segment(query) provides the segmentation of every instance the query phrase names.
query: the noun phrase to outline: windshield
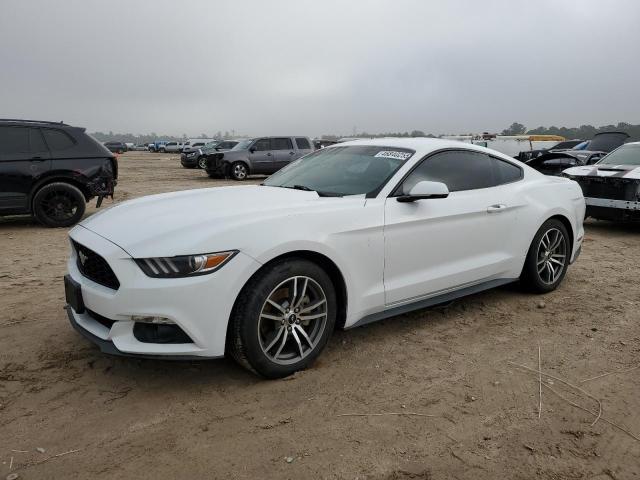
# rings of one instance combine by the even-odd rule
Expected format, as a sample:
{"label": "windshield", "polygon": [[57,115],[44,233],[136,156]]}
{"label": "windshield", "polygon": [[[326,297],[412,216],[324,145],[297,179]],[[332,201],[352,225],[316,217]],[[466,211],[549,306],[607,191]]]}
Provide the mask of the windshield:
{"label": "windshield", "polygon": [[392,175],[413,155],[414,151],[405,148],[372,146],[345,146],[326,148],[312,153],[290,164],[267,179],[263,185],[278,187],[291,188],[316,191],[321,195],[339,196],[348,195],[371,194],[377,193]]}
{"label": "windshield", "polygon": [[635,165],[640,166],[640,144],[628,144],[620,147],[607,155],[596,164],[600,165]]}
{"label": "windshield", "polygon": [[200,149],[204,152],[210,152],[215,151],[215,147],[221,142],[215,141],[207,143]]}
{"label": "windshield", "polygon": [[241,141],[232,148],[231,150],[245,150],[250,146],[253,141],[254,140],[250,139],[248,140],[243,140]]}

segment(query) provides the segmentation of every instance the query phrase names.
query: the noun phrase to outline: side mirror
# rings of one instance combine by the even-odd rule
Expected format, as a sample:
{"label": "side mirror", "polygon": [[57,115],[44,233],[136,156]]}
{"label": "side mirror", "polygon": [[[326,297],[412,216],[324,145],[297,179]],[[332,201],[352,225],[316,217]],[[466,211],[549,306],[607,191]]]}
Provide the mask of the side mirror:
{"label": "side mirror", "polygon": [[426,181],[420,181],[410,190],[409,194],[407,194],[397,197],[397,201],[405,203],[412,202],[417,200],[428,199],[446,198],[450,194],[446,184],[440,182]]}
{"label": "side mirror", "polygon": [[256,151],[256,147],[254,146],[253,146],[249,148],[249,152],[252,153],[254,153]]}

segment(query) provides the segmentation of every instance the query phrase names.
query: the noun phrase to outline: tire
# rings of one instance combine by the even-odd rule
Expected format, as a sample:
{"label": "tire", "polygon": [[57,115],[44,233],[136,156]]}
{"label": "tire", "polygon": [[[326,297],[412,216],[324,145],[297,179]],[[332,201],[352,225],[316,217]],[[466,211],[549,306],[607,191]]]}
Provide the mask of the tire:
{"label": "tire", "polygon": [[201,169],[205,169],[206,167],[207,156],[201,156],[197,161],[197,167]]}
{"label": "tire", "polygon": [[166,153],[166,150],[164,148],[160,148],[159,151],[161,153]]}
{"label": "tire", "polygon": [[86,208],[86,201],[82,192],[76,187],[70,184],[62,182],[56,182],[45,185],[35,193],[33,200],[33,213],[37,220],[44,225],[50,227],[67,227],[76,224],[82,217]]}
{"label": "tire", "polygon": [[316,264],[307,260],[294,258],[281,261],[261,271],[247,283],[238,297],[231,316],[227,345],[229,353],[241,366],[264,377],[272,379],[285,377],[310,365],[322,351],[332,333],[336,320],[337,304],[334,286],[326,272]]}
{"label": "tire", "polygon": [[243,162],[236,162],[231,165],[230,172],[230,177],[237,181],[242,181],[246,179],[249,175],[249,171],[247,165]]}
{"label": "tire", "polygon": [[566,228],[562,222],[556,219],[550,219],[543,224],[535,235],[528,252],[520,279],[521,283],[526,289],[535,293],[547,293],[556,289],[562,281],[568,269],[571,253],[571,240]]}

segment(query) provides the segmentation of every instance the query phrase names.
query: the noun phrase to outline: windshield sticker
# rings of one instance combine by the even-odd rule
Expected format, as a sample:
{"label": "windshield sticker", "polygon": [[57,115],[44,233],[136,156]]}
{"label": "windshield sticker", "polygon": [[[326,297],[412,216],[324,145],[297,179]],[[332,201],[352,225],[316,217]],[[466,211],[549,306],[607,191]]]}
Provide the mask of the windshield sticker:
{"label": "windshield sticker", "polygon": [[396,159],[405,160],[409,158],[409,157],[413,154],[409,152],[397,151],[380,151],[374,156],[376,157],[380,157]]}

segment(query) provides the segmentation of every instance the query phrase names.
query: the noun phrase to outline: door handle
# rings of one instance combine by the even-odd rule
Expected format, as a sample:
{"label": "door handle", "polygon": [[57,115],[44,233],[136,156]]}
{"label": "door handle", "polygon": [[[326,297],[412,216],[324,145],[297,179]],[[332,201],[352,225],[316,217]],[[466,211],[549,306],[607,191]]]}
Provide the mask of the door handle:
{"label": "door handle", "polygon": [[487,208],[487,212],[490,213],[496,213],[507,210],[507,206],[503,204],[495,204],[488,207]]}
{"label": "door handle", "polygon": [[292,150],[290,153],[289,151],[289,155],[294,155],[294,153]]}
{"label": "door handle", "polygon": [[267,156],[272,156],[272,154],[271,153],[267,153]]}

